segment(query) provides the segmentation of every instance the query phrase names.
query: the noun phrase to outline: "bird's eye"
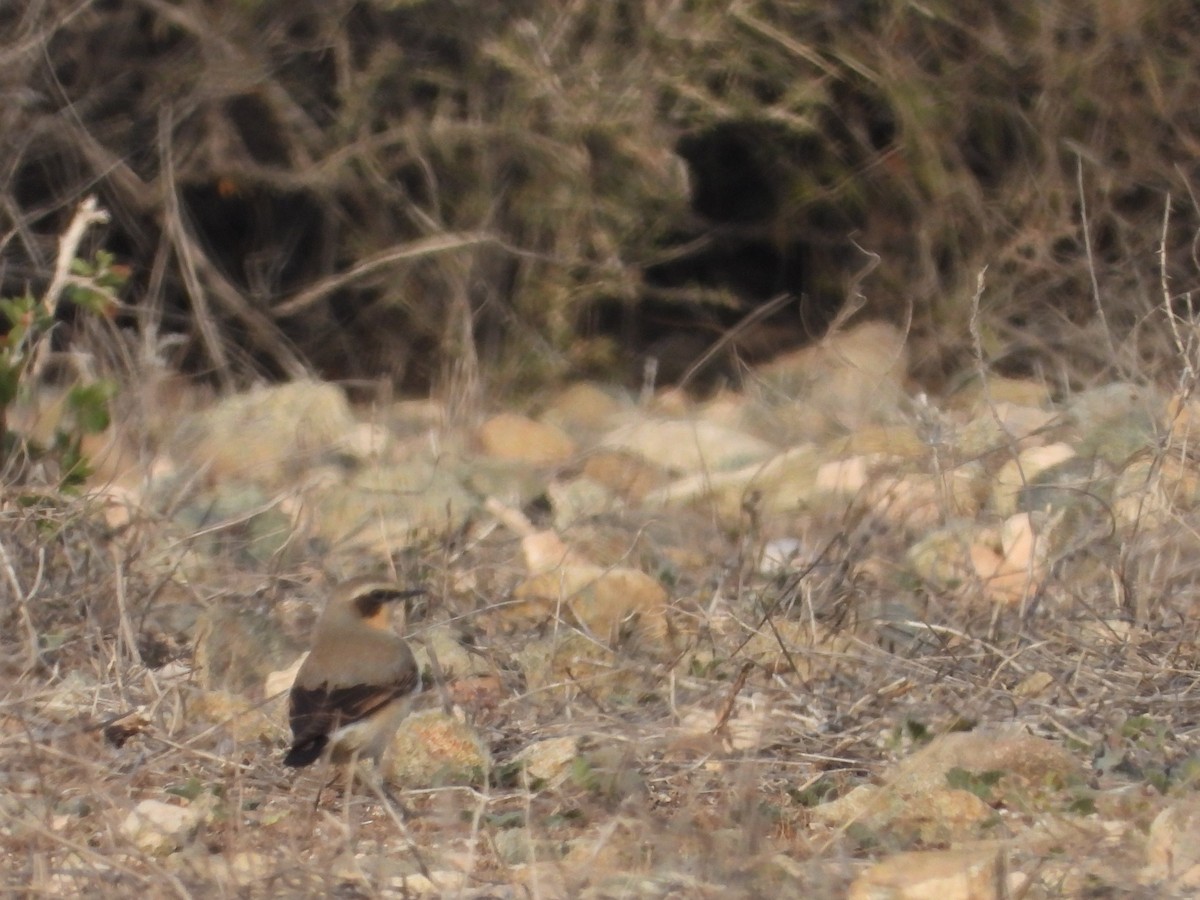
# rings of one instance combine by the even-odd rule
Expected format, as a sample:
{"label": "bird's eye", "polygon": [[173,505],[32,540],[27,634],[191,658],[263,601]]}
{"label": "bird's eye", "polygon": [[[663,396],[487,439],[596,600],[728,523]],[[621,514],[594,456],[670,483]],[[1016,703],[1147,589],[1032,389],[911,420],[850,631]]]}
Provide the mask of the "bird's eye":
{"label": "bird's eye", "polygon": [[383,599],[379,596],[380,592],[372,592],[356,598],[355,603],[356,608],[360,616],[365,619],[370,619],[375,617],[379,612],[382,606]]}
{"label": "bird's eye", "polygon": [[367,591],[354,599],[355,606],[362,617],[369,619],[378,614],[383,604],[406,599],[424,593],[421,589],[406,590],[390,587],[380,587]]}

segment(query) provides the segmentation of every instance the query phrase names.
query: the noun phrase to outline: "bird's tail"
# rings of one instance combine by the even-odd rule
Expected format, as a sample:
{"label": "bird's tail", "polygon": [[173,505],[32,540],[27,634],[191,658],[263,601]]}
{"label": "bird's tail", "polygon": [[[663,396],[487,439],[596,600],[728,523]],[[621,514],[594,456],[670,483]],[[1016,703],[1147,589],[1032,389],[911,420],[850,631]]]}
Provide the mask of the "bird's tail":
{"label": "bird's tail", "polygon": [[324,735],[317,735],[305,741],[293,745],[283,760],[284,764],[291,767],[303,767],[309,765],[318,759],[328,742],[328,737]]}

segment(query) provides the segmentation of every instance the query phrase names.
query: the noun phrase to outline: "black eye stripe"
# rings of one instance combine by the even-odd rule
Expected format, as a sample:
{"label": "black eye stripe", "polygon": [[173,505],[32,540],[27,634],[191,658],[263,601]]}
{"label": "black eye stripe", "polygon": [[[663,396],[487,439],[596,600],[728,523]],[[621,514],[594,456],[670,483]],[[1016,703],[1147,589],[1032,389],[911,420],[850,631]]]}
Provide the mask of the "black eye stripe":
{"label": "black eye stripe", "polygon": [[356,597],[354,601],[358,613],[364,618],[372,618],[377,615],[384,603],[405,599],[423,593],[421,589],[411,590],[404,590],[393,588],[376,588]]}

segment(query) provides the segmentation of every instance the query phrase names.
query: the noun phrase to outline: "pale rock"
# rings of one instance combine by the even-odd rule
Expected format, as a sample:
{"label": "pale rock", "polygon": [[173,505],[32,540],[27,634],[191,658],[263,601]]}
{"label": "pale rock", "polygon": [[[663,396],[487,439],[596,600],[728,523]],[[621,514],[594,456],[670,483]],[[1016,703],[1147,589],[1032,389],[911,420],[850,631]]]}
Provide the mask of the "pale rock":
{"label": "pale rock", "polygon": [[987,599],[994,603],[1013,604],[1022,602],[1034,594],[1048,573],[1047,560],[1049,540],[1036,532],[1030,513],[1019,513],[1006,520],[1001,528],[999,548],[982,543],[971,545],[970,555],[977,577]]}
{"label": "pale rock", "polygon": [[675,747],[686,746],[693,738],[717,737],[725,752],[741,752],[758,750],[767,742],[769,729],[772,723],[770,702],[760,694],[753,694],[744,702],[736,702],[731,715],[722,723],[719,710],[706,707],[695,708],[685,712],[679,724],[680,740],[675,742]]}
{"label": "pale rock", "polygon": [[610,491],[600,483],[593,481],[585,476],[568,481],[554,481],[549,484],[546,491],[552,506],[555,527],[564,530],[576,524],[580,521],[606,514],[622,507]]}
{"label": "pale rock", "polygon": [[957,768],[973,773],[996,771],[1004,773],[1005,779],[1014,778],[1034,791],[1083,779],[1083,764],[1059,744],[1015,730],[979,729],[974,731],[942,734],[907,758],[897,763],[884,777],[885,784],[893,790],[914,795],[946,787],[946,773]]}
{"label": "pale rock", "polygon": [[907,556],[913,571],[924,580],[944,589],[956,589],[966,585],[975,585],[989,603],[1015,604],[1032,595],[1048,572],[1049,539],[1046,533],[1052,529],[1053,520],[1035,528],[1033,518],[1027,512],[1007,518],[999,530],[980,529],[971,522],[959,521],[931,532],[910,547]]}
{"label": "pale rock", "polygon": [[831,631],[820,623],[813,623],[805,619],[791,619],[781,617],[773,621],[773,627],[759,629],[745,642],[740,654],[767,672],[774,674],[790,673],[795,677],[806,680],[821,674],[829,674],[839,666],[839,661],[853,658],[856,639],[851,630]]}
{"label": "pale rock", "polygon": [[429,398],[409,398],[391,401],[382,410],[381,415],[389,432],[401,438],[410,438],[418,436],[435,441],[440,440],[447,422],[448,414],[445,404],[437,400]]}
{"label": "pale rock", "polygon": [[39,713],[56,722],[69,722],[90,715],[95,708],[96,698],[102,689],[94,682],[77,671],[70,671],[49,689],[39,706]]}
{"label": "pale rock", "polygon": [[992,501],[993,506],[1001,515],[1012,515],[1021,508],[1020,498],[1032,487],[1039,484],[1056,469],[1077,457],[1074,448],[1064,442],[1050,445],[1031,447],[1020,453],[1016,459],[1009,460],[996,475]]}
{"label": "pale rock", "polygon": [[953,393],[950,406],[957,409],[975,410],[983,407],[998,410],[1006,406],[1016,406],[1034,409],[1045,408],[1052,403],[1051,389],[1043,382],[1026,379],[1011,378],[990,374],[985,380],[975,377]]}
{"label": "pale rock", "polygon": [[921,851],[897,854],[874,865],[852,882],[848,895],[849,900],[1002,900],[1008,896],[1005,861],[999,850],[964,849],[959,850]]}
{"label": "pale rock", "polygon": [[[577,880],[571,869],[563,863],[556,855],[549,859],[512,867],[509,871],[511,893],[498,894],[496,900],[518,900],[518,898],[541,898],[541,900],[573,900],[578,893]],[[486,900],[482,896],[476,900]],[[574,891],[568,885],[575,887]]]}
{"label": "pale rock", "polygon": [[685,477],[647,495],[643,501],[646,506],[686,504],[704,498],[710,499],[716,512],[726,521],[737,522],[751,506],[765,515],[791,513],[807,508],[822,496],[816,485],[816,477],[823,458],[814,445],[801,445],[764,461],[754,463],[730,472],[704,473]]}
{"label": "pale rock", "polygon": [[1078,393],[1068,400],[1067,415],[1074,421],[1078,436],[1075,445],[1076,453],[1085,458],[1098,457],[1115,466],[1121,465],[1138,451],[1157,447],[1159,433],[1162,429],[1161,415],[1168,405],[1153,387],[1124,383],[1114,383]]}
{"label": "pale rock", "polygon": [[578,564],[565,566],[531,577],[516,588],[513,598],[520,603],[504,611],[504,619],[510,622],[526,619],[541,623],[560,615],[570,624],[579,627],[596,639],[614,646],[627,634],[636,634],[661,643],[668,635],[666,611],[669,600],[666,590],[655,579],[635,569]]}
{"label": "pale rock", "polygon": [[972,581],[976,574],[976,567],[972,561],[971,550],[977,539],[973,522],[957,520],[945,527],[932,531],[916,541],[907,552],[907,559],[913,571],[923,580],[941,589],[955,589]]}
{"label": "pale rock", "polygon": [[282,486],[300,471],[344,450],[343,443],[359,426],[342,391],[333,384],[299,381],[287,384],[257,387],[247,392],[227,397],[212,407],[188,417],[171,440],[172,455],[190,471],[201,470],[214,483],[232,480],[251,481],[271,487]]}
{"label": "pale rock", "polygon": [[746,420],[747,398],[743,392],[723,388],[700,405],[696,412],[697,418],[737,430],[743,430]]}
{"label": "pale rock", "polygon": [[527,694],[535,701],[542,699],[555,703],[579,696],[581,685],[593,701],[621,697],[635,697],[661,686],[658,675],[643,666],[630,666],[627,653],[617,651],[576,630],[565,629],[526,642],[514,656],[525,678]]}
{"label": "pale rock", "polygon": [[1168,402],[1153,402],[1162,398],[1153,387],[1125,382],[1115,382],[1077,392],[1067,399],[1065,404],[1067,412],[1085,434],[1094,427],[1134,417],[1143,419],[1148,423],[1154,421],[1160,413],[1168,408]]}
{"label": "pale rock", "polygon": [[191,858],[184,862],[193,875],[226,888],[240,888],[244,889],[263,882],[279,869],[278,863],[265,853],[249,850],[243,850]]}
{"label": "pale rock", "polygon": [[926,532],[949,520],[976,516],[982,508],[991,485],[982,466],[975,462],[954,467],[938,476],[921,473],[903,473],[875,476],[864,486],[863,501],[867,508],[885,522],[917,532]]}
{"label": "pale rock", "polygon": [[1185,889],[1200,892],[1200,797],[1193,794],[1179,797],[1155,817],[1151,825],[1146,845],[1146,866],[1141,873],[1145,883],[1168,884],[1175,890]]}
{"label": "pale rock", "polygon": [[247,598],[215,604],[203,613],[196,627],[194,663],[200,686],[209,691],[220,690],[240,694],[247,693],[264,683],[268,675],[291,664],[301,650],[300,644],[286,636],[271,614],[254,607]]}
{"label": "pale rock", "polygon": [[1179,514],[1190,512],[1200,506],[1200,474],[1193,459],[1181,460],[1181,449],[1173,448],[1159,454],[1139,454],[1122,467],[1114,485],[1112,508],[1118,523],[1128,528],[1151,529],[1165,526],[1178,520]]}
{"label": "pale rock", "polygon": [[422,628],[419,641],[412,641],[412,648],[419,667],[424,671],[431,669],[430,654],[436,656],[440,670],[447,680],[451,680],[492,673],[494,668],[483,654],[469,652],[463,643],[461,631],[453,624],[446,621]]}
{"label": "pale rock", "polygon": [[1014,687],[1012,692],[1015,697],[1032,699],[1044,696],[1055,685],[1055,678],[1050,672],[1039,671],[1031,674],[1025,678]]}
{"label": "pale rock", "polygon": [[218,690],[195,692],[188,700],[189,719],[218,727],[240,743],[265,742],[279,737],[281,722],[271,718],[266,707],[258,703],[252,703],[242,694]]}
{"label": "pale rock", "polygon": [[305,652],[298,657],[293,663],[285,668],[268,673],[264,681],[264,697],[269,698],[279,698],[291,689],[301,666],[309,653]]}
{"label": "pale rock", "polygon": [[204,810],[192,806],[184,807],[152,799],[140,801],[126,817],[120,826],[121,834],[143,852],[157,856],[164,856],[179,850],[194,836],[204,816]]}
{"label": "pale rock", "polygon": [[967,790],[943,787],[908,794],[891,787],[860,785],[845,796],[814,807],[810,812],[815,821],[838,828],[856,825],[873,832],[886,833],[892,838],[929,844],[941,844],[971,840],[987,834],[997,819],[997,814],[984,800]]}
{"label": "pale rock", "polygon": [[534,575],[567,566],[588,564],[586,560],[579,557],[561,538],[557,533],[550,529],[524,534],[521,539],[522,556],[527,571]]}
{"label": "pale rock", "polygon": [[[287,545],[293,533],[293,521],[275,497],[269,496],[262,484],[229,478],[214,482],[210,488],[188,495],[188,502],[180,505],[173,511],[172,522],[176,531],[182,530],[190,535],[188,541],[189,549],[208,558],[233,551],[261,562],[275,557]],[[178,501],[178,488],[164,484],[154,486],[156,507],[164,508]]]}
{"label": "pale rock", "polygon": [[414,459],[406,464],[365,467],[348,475],[309,484],[289,511],[295,516],[295,529],[303,539],[316,540],[346,555],[381,554],[384,558],[421,535],[454,530],[478,507],[478,501],[447,466]]}
{"label": "pale rock", "polygon": [[803,541],[797,538],[787,537],[770,540],[764,544],[759,560],[758,569],[760,574],[772,576],[800,570],[810,563],[811,552],[806,549]]}
{"label": "pale rock", "polygon": [[492,844],[500,861],[507,866],[520,866],[529,864],[545,854],[539,854],[539,845],[544,843],[533,836],[527,827],[514,827],[497,830],[492,838]]}
{"label": "pale rock", "polygon": [[589,479],[604,486],[611,491],[629,500],[639,501],[652,491],[660,488],[669,483],[670,478],[664,469],[639,455],[624,451],[600,449],[589,455],[584,464],[582,474]]}
{"label": "pale rock", "polygon": [[143,512],[147,505],[144,491],[138,487],[114,483],[106,483],[90,487],[85,496],[101,508],[104,519],[109,528],[114,530],[127,527]]}
{"label": "pale rock", "polygon": [[856,495],[867,485],[870,466],[878,461],[877,457],[858,456],[847,459],[836,460],[822,464],[817,470],[815,478],[815,486],[818,491],[848,497]]}
{"label": "pale rock", "polygon": [[464,892],[474,883],[470,873],[461,871],[445,870],[433,870],[428,876],[419,872],[408,872],[391,876],[386,883],[393,893],[400,897],[417,896],[441,897],[452,896],[470,896]]}
{"label": "pale rock", "polygon": [[608,427],[630,403],[614,395],[613,389],[588,382],[577,382],[559,391],[546,405],[541,417],[546,422],[570,432],[578,430],[597,431]]}
{"label": "pale rock", "polygon": [[815,345],[781,356],[755,369],[752,376],[762,385],[764,399],[774,396],[796,402],[797,413],[808,420],[811,434],[817,435],[839,427],[852,431],[870,423],[894,421],[899,414],[904,396],[903,389],[909,363],[904,334],[885,322],[866,322],[826,336]]}
{"label": "pale rock", "polygon": [[986,407],[977,411],[972,419],[957,430],[953,438],[954,449],[960,459],[975,459],[996,452],[1009,454],[1026,450],[1044,443],[1046,430],[1061,419],[1060,415],[1052,411],[1035,407],[1018,405],[1006,402],[999,402],[991,407]]}
{"label": "pale rock", "polygon": [[491,765],[490,755],[483,741],[470,725],[438,710],[413,713],[403,720],[391,744],[391,751],[384,759],[385,779],[408,788],[431,787],[449,784],[480,783]]}
{"label": "pale rock", "polygon": [[889,801],[885,799],[883,788],[873,784],[859,784],[844,795],[812,807],[809,812],[813,821],[833,827],[842,827],[864,820]]}
{"label": "pale rock", "polygon": [[512,413],[500,413],[485,422],[478,430],[478,438],[484,453],[494,459],[527,463],[533,465],[550,465],[565,462],[574,456],[578,449],[574,441],[556,426]]}
{"label": "pale rock", "polygon": [[453,472],[457,478],[472,494],[515,507],[522,507],[545,492],[546,475],[536,466],[525,462],[497,459],[481,456],[461,456],[454,466],[447,465],[449,457],[431,462],[449,473]]}
{"label": "pale rock", "polygon": [[776,451],[772,445],[756,437],[713,423],[700,420],[662,420],[648,419],[631,422],[608,433],[602,440],[603,447],[633,454],[657,466],[686,475],[708,474],[732,470],[768,458]]}
{"label": "pale rock", "polygon": [[430,870],[426,873],[417,869],[416,865],[409,859],[394,857],[376,847],[365,850],[348,850],[335,857],[329,866],[329,873],[340,881],[360,884],[374,888],[373,893],[379,893],[379,888],[384,888],[382,894],[386,896],[408,897],[421,896],[430,897],[471,896],[463,893],[469,883],[469,874],[464,871]]}
{"label": "pale rock", "polygon": [[821,454],[828,459],[841,459],[859,456],[893,460],[901,463],[922,462],[930,456],[930,447],[920,436],[912,425],[905,423],[896,425],[871,425],[862,427],[848,434],[825,441],[821,446]]}
{"label": "pale rock", "polygon": [[339,442],[339,448],[355,459],[363,461],[380,459],[384,455],[393,441],[391,433],[384,425],[371,422],[359,422],[349,429]]}
{"label": "pale rock", "polygon": [[559,787],[570,775],[573,763],[579,753],[579,741],[577,737],[565,736],[537,741],[528,745],[513,757],[513,761],[521,763],[531,777],[544,781],[551,788]]}

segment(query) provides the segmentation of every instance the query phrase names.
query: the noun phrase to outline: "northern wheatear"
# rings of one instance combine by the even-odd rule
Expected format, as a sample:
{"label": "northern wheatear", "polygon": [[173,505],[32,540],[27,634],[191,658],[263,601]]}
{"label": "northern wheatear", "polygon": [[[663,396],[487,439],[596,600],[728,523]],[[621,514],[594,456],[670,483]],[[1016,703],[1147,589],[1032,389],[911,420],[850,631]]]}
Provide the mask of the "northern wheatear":
{"label": "northern wheatear", "polygon": [[370,756],[377,766],[417,692],[421,689],[420,672],[409,645],[390,627],[388,604],[421,594],[421,590],[404,590],[393,584],[363,577],[337,586],[315,626],[311,652],[301,666],[290,693],[289,713],[294,742],[283,763],[297,768],[317,761],[328,746],[331,761],[339,764]]}

